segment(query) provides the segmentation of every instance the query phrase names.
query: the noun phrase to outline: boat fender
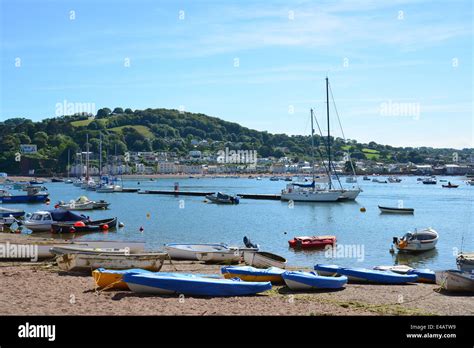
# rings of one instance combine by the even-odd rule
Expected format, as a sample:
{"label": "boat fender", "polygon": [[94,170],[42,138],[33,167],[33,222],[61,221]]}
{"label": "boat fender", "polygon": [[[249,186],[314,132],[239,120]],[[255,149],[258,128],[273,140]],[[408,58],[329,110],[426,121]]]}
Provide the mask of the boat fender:
{"label": "boat fender", "polygon": [[400,241],[398,246],[399,246],[400,249],[402,249],[406,247],[407,245],[407,241],[405,240],[401,240],[403,241]]}
{"label": "boat fender", "polygon": [[125,226],[123,222],[119,222],[119,227],[122,228]]}
{"label": "boat fender", "polygon": [[100,226],[103,231],[104,229],[104,231],[109,229],[109,228],[108,224],[104,224]]}

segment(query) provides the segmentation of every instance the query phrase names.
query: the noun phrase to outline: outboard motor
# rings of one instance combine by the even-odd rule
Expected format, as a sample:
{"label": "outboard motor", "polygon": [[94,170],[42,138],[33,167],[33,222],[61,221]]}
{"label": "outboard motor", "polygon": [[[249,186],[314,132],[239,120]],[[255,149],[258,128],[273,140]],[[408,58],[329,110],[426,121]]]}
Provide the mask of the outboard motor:
{"label": "outboard motor", "polygon": [[244,245],[248,248],[258,248],[258,245],[251,243],[250,239],[246,236],[245,235],[243,239]]}

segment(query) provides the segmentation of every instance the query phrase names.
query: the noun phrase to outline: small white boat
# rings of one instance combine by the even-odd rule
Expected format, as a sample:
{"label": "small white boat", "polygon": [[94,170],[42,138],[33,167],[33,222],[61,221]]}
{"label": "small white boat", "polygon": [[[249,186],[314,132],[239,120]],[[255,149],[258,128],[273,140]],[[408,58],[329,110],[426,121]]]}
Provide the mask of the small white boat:
{"label": "small white boat", "polygon": [[272,267],[285,268],[287,261],[285,258],[275,254],[267,252],[259,251],[244,251],[243,254],[244,260],[246,264],[258,268],[263,268]]}
{"label": "small white boat", "polygon": [[231,248],[229,251],[225,251],[219,252],[221,251],[209,252],[200,252],[196,253],[197,260],[203,261],[207,263],[223,263],[228,264],[239,263],[241,259],[241,254],[238,248],[233,250]]}
{"label": "small white boat", "polygon": [[59,210],[38,211],[29,216],[28,215],[26,220],[22,222],[23,226],[29,229],[34,232],[39,232],[50,231],[53,223],[70,223],[72,224],[77,221],[81,221],[86,219],[86,217],[78,215],[68,211],[57,209]]}
{"label": "small white boat", "polygon": [[462,272],[458,270],[448,270],[444,271],[440,271],[436,272],[436,284],[440,285],[441,289],[445,290],[449,292],[474,292],[474,273]]}
{"label": "small white boat", "polygon": [[118,248],[96,248],[76,246],[71,246],[67,245],[65,246],[55,246],[50,249],[51,254],[56,255],[79,253],[92,254],[97,255],[106,253],[107,254],[114,254],[125,255],[130,254],[129,248],[116,249]]}
{"label": "small white boat", "polygon": [[111,193],[115,192],[115,186],[113,185],[101,185],[96,188],[96,192],[101,193]]}
{"label": "small white boat", "polygon": [[461,253],[457,256],[456,261],[457,265],[459,270],[460,270],[464,272],[473,272],[474,270],[474,253]]}
{"label": "small white boat", "polygon": [[165,245],[164,249],[169,255],[171,259],[176,260],[199,260],[197,256],[198,253],[225,252],[233,252],[238,248],[231,248],[226,245],[221,243],[217,244],[186,244],[170,243]]}
{"label": "small white boat", "polygon": [[60,269],[66,271],[90,271],[98,268],[115,269],[127,269],[138,268],[158,272],[161,268],[164,262],[168,257],[168,253],[156,253],[134,254],[125,255],[119,254],[110,254],[104,253],[99,255],[84,253],[72,253],[61,255],[56,257],[56,261]]}
{"label": "small white boat", "polygon": [[435,248],[439,238],[438,233],[434,229],[430,228],[426,228],[419,231],[409,232],[400,238],[396,237],[393,238],[393,243],[399,251],[412,252],[417,252],[430,250]]}
{"label": "small white boat", "polygon": [[391,183],[400,183],[401,181],[401,179],[397,177],[388,177],[388,181]]}

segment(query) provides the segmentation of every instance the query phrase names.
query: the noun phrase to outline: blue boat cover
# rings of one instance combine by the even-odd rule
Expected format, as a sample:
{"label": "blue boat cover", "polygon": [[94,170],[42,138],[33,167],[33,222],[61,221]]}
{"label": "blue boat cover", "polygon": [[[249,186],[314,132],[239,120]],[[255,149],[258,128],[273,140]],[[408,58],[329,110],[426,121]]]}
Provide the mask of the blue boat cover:
{"label": "blue boat cover", "polygon": [[436,277],[435,272],[429,269],[412,269],[407,272],[407,274],[414,274],[418,276],[419,280],[429,281],[430,282],[435,283],[436,281]]}
{"label": "blue boat cover", "polygon": [[311,181],[313,182],[310,184],[304,184],[294,183],[291,185],[301,187],[314,188],[315,186],[315,181]]}
{"label": "blue boat cover", "polygon": [[234,279],[216,279],[200,277],[191,277],[161,274],[159,272],[150,274],[142,274],[124,273],[122,280],[128,283],[135,284],[172,291],[178,294],[201,296],[235,296],[250,295],[270,290],[272,286],[270,282],[245,282]]}
{"label": "blue boat cover", "polygon": [[286,270],[276,267],[271,267],[266,269],[262,269],[249,266],[225,266],[220,269],[222,274],[228,273],[235,274],[247,275],[262,276],[275,276],[282,275]]}
{"label": "blue boat cover", "polygon": [[414,274],[410,275],[403,274],[399,274],[391,271],[374,270],[362,268],[340,268],[337,273],[351,277],[355,277],[369,282],[385,284],[403,284],[411,282],[415,282],[418,280],[418,276]]}
{"label": "blue boat cover", "polygon": [[61,209],[56,209],[54,210],[48,210],[52,217],[53,221],[59,222],[66,221],[79,221],[84,220],[87,218],[83,215],[79,215],[67,210]]}
{"label": "blue boat cover", "polygon": [[292,271],[287,271],[282,274],[283,280],[290,280],[304,284],[310,286],[317,288],[326,289],[336,289],[344,287],[348,280],[346,276],[333,277],[321,276],[314,272]]}

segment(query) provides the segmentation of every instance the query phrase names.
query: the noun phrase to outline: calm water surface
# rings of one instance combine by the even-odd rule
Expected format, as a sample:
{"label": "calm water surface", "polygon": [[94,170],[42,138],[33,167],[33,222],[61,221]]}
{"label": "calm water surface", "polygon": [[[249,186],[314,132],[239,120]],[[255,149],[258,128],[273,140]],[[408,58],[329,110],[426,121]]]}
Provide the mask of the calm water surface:
{"label": "calm water surface", "polygon": [[[474,251],[473,201],[474,187],[464,183],[462,178],[445,178],[461,186],[456,189],[447,189],[437,185],[424,185],[413,177],[403,177],[402,183],[382,184],[358,180],[363,190],[356,202],[334,203],[295,203],[292,209],[287,202],[242,199],[240,204],[235,206],[218,205],[204,203],[204,197],[179,197],[160,195],[148,195],[132,193],[99,193],[87,191],[64,183],[49,183],[45,185],[50,193],[52,205],[59,200],[68,201],[84,194],[94,200],[104,199],[111,203],[110,209],[105,211],[84,212],[94,219],[116,216],[126,226],[114,232],[88,234],[79,238],[101,239],[144,240],[149,250],[161,249],[163,244],[171,242],[194,243],[224,242],[233,245],[242,245],[242,236],[247,235],[264,250],[279,254],[287,258],[290,265],[310,266],[316,263],[329,262],[347,266],[369,266],[401,263],[416,267],[425,266],[435,269],[455,268],[455,252],[463,246],[464,251]],[[210,191],[222,191],[230,193],[278,193],[287,183],[283,181],[269,181],[268,177],[259,181],[254,179],[208,178],[183,178],[130,181],[124,181],[126,187],[138,187],[142,189],[155,189],[172,190],[174,182],[179,181],[181,190]],[[289,248],[287,241],[297,235],[336,235],[339,245],[364,245],[363,261],[357,258],[329,259],[324,251],[295,251]],[[389,250],[393,236],[400,236],[408,231],[425,227],[432,227],[439,232],[440,238],[436,249],[414,256],[391,254]],[[396,215],[380,214],[377,205],[396,206],[401,199],[405,207],[415,208],[415,215]],[[30,212],[46,208],[44,204],[14,206]],[[360,212],[361,207],[367,208],[365,213]]]}

